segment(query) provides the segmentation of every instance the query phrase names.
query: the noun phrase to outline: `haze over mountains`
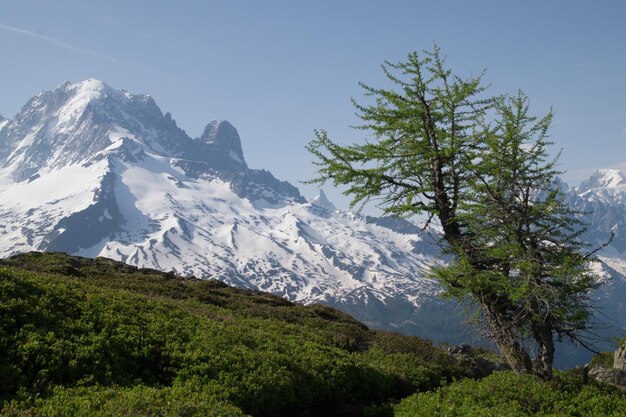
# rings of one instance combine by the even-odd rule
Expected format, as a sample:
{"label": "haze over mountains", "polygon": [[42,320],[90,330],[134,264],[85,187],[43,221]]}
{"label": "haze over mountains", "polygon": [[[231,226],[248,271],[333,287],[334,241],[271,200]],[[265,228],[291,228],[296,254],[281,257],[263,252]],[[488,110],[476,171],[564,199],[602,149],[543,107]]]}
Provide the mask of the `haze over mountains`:
{"label": "haze over mountains", "polygon": [[[424,276],[429,266],[441,258],[433,237],[408,222],[396,219],[369,219],[338,209],[322,194],[306,200],[295,186],[275,178],[269,171],[248,168],[237,129],[228,122],[211,121],[199,138],[190,138],[167,113],[163,114],[152,97],[115,90],[101,81],[91,79],[76,84],[66,83],[34,96],[11,121],[0,118],[0,258],[29,250],[62,251],[87,257],[104,256],[135,265],[204,278],[214,278],[238,286],[271,292],[296,302],[324,302],[343,309],[369,324],[394,328],[440,340],[458,341],[468,335],[460,333],[459,314],[437,299],[437,286]],[[605,169],[600,170],[576,189],[561,185],[573,207],[587,212],[591,227],[587,238],[594,244],[605,243],[613,229],[616,238],[600,252],[599,272],[609,283],[596,296],[620,331],[626,330],[626,172]],[[450,316],[458,322],[448,324]]]}

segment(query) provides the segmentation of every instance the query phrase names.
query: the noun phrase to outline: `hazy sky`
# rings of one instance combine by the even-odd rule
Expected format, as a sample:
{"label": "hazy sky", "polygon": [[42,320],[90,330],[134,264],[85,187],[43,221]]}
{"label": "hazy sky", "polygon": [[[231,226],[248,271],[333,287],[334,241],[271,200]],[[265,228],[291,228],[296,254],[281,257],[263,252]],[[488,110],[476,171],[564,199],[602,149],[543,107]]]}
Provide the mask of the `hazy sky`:
{"label": "hazy sky", "polygon": [[[314,175],[311,158],[304,148],[316,128],[325,128],[334,139],[346,143],[361,140],[363,133],[347,127],[357,122],[349,97],[362,98],[359,80],[378,87],[386,84],[379,65],[385,60],[401,61],[409,51],[430,49],[435,41],[447,55],[450,66],[461,75],[473,75],[484,69],[493,94],[523,90],[530,96],[532,110],[541,115],[553,105],[556,113],[552,138],[563,151],[561,161],[568,182],[573,185],[599,167],[626,166],[626,0],[459,1],[296,1],[168,1],[0,0],[0,114],[10,119],[34,93],[54,88],[66,80],[74,82],[92,77],[103,80],[114,88],[153,95],[163,112],[169,111],[177,122],[192,137],[198,136],[211,119],[227,119],[238,128],[249,167],[269,169],[278,177],[299,186],[305,196],[317,191],[297,183]],[[338,207],[348,204],[328,185],[325,191]]]}

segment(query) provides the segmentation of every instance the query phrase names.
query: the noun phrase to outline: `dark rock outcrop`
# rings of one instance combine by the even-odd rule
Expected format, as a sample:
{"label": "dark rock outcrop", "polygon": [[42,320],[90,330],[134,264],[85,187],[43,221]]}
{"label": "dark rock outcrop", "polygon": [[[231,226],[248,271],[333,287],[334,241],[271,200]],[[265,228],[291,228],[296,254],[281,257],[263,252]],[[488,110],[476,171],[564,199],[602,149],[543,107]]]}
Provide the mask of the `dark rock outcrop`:
{"label": "dark rock outcrop", "polygon": [[614,354],[614,358],[613,367],[611,368],[601,365],[594,365],[589,371],[588,376],[600,382],[610,384],[618,387],[626,391],[626,341],[624,341]]}
{"label": "dark rock outcrop", "polygon": [[614,355],[614,363],[613,367],[616,369],[626,371],[626,341],[624,341],[621,346],[617,349]]}
{"label": "dark rock outcrop", "polygon": [[508,369],[506,365],[487,359],[479,354],[481,353],[475,348],[467,344],[462,344],[448,348],[448,355],[468,371],[468,376],[472,378],[483,378],[491,374],[496,371],[502,371]]}

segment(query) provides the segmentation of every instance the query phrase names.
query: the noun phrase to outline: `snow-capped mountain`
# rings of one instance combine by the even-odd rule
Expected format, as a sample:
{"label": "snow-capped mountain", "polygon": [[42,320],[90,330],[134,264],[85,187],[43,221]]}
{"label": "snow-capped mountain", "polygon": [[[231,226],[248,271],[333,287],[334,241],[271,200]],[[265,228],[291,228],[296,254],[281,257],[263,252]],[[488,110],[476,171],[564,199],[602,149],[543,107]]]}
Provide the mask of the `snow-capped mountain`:
{"label": "snow-capped mountain", "polygon": [[615,235],[610,246],[615,251],[608,251],[618,256],[626,254],[626,172],[614,169],[599,169],[590,178],[582,182],[580,186],[570,191],[569,196],[571,205],[578,210],[586,213],[584,217],[585,221],[590,224],[590,233],[587,239],[596,244],[602,244],[609,239],[612,231]]}
{"label": "snow-capped mountain", "polygon": [[626,333],[626,172],[618,169],[599,169],[577,187],[568,189],[565,184],[562,188],[571,206],[581,213],[582,220],[589,226],[584,238],[589,244],[589,251],[600,249],[596,254],[598,262],[595,266],[603,282],[602,286],[597,290],[594,298],[598,309],[594,319],[598,324],[598,334],[608,338],[615,337],[622,338]]}
{"label": "snow-capped mountain", "polygon": [[[62,251],[89,257],[105,256],[132,264],[209,279],[213,278],[242,287],[267,291],[301,303],[324,302],[347,311],[367,323],[452,342],[466,341],[470,332],[461,324],[461,310],[437,299],[437,286],[424,275],[431,264],[441,261],[433,238],[408,221],[390,218],[365,218],[336,208],[323,193],[306,201],[295,186],[275,178],[269,171],[248,168],[237,129],[226,121],[211,121],[199,138],[190,138],[167,113],[163,114],[151,96],[115,90],[102,82],[91,79],[75,84],[67,83],[33,97],[12,120],[0,119],[0,257],[31,250]],[[607,302],[622,332],[626,323],[626,172],[601,170],[575,190],[559,184],[574,207],[590,212],[590,240],[603,243],[615,228],[615,240],[600,253],[602,274],[615,277],[598,297]]]}
{"label": "snow-capped mountain", "polygon": [[89,80],[74,84],[66,83],[51,91],[42,92],[30,100],[13,120],[4,122],[0,136],[0,257],[31,250],[56,250],[90,257],[105,256],[136,265],[205,278],[216,278],[241,287],[260,289],[303,302],[323,301],[335,304],[384,303],[395,297],[414,307],[435,294],[434,284],[423,278],[426,267],[436,261],[435,252],[416,252],[425,238],[419,233],[405,234],[347,212],[338,211],[322,192],[308,203],[294,186],[274,178],[270,172],[248,168],[237,131],[229,122],[210,121],[200,138],[191,139],[167,113],[163,114],[151,97],[115,90],[100,81]]}

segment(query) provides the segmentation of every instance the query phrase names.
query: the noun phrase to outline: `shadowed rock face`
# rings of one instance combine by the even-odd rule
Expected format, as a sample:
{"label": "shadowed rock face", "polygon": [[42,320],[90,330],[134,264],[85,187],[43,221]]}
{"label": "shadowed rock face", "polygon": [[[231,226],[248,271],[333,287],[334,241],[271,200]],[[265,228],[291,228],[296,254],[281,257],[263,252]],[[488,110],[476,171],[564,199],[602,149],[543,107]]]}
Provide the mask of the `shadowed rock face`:
{"label": "shadowed rock face", "polygon": [[455,361],[468,370],[470,378],[483,378],[491,374],[496,371],[502,371],[510,369],[507,365],[489,360],[481,356],[478,350],[467,344],[463,344],[456,346],[448,347],[448,355]]}
{"label": "shadowed rock face", "polygon": [[227,121],[222,121],[212,120],[205,128],[203,133],[199,139],[201,142],[212,146],[213,152],[233,160],[237,163],[245,164],[240,137],[235,127]]}
{"label": "shadowed rock face", "polygon": [[620,345],[614,354],[614,360],[612,369],[598,364],[589,370],[589,376],[600,382],[614,385],[626,391],[626,340]]}
{"label": "shadowed rock face", "polygon": [[620,347],[617,350],[614,355],[614,363],[613,367],[616,369],[626,371],[626,341],[624,341]]}

